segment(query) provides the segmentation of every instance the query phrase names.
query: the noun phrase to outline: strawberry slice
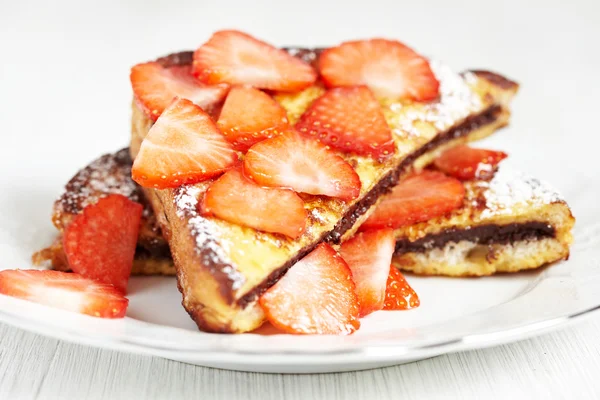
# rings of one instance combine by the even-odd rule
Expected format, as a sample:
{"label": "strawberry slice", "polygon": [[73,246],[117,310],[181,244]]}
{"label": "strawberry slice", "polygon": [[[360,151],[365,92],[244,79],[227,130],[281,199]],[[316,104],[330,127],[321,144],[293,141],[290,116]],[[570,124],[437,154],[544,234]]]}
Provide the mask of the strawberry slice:
{"label": "strawberry slice", "polygon": [[360,327],[358,319],[359,307],[351,272],[345,261],[327,244],[321,243],[316,249],[293,266],[279,282],[268,290],[259,300],[269,322],[282,331],[294,334],[350,334]]}
{"label": "strawberry slice", "polygon": [[325,83],[330,87],[366,85],[379,97],[393,99],[407,99],[417,101],[429,101],[437,98],[439,94],[439,83],[431,69],[428,60],[400,42],[392,40],[377,39],[346,42],[336,47],[325,50],[321,55],[318,62],[320,72]]}
{"label": "strawberry slice", "polygon": [[392,155],[395,149],[390,129],[385,119],[379,103],[368,88],[363,86],[332,89],[316,100],[301,117],[295,126],[299,131],[308,136],[316,138],[326,144],[343,151],[364,155],[369,155],[382,160]]}
{"label": "strawberry slice", "polygon": [[351,165],[342,158],[317,141],[306,138],[290,130],[281,136],[266,140],[253,146],[246,155],[244,162],[244,170],[258,185],[290,188],[297,192],[334,197],[349,200],[356,198],[360,194],[361,182],[359,177]]}
{"label": "strawberry slice", "polygon": [[73,271],[85,277],[104,283],[112,284],[118,289],[125,293],[132,268],[143,207],[122,195],[114,194],[101,199],[95,204],[87,206],[81,214],[77,215],[69,226],[64,230],[63,241],[64,249],[69,265]]}
{"label": "strawberry slice", "polygon": [[218,103],[226,96],[229,87],[225,84],[210,86],[203,84],[192,75],[190,65],[184,66],[174,66],[166,68],[155,62],[149,62],[134,66],[131,70],[130,77],[135,99],[147,115],[154,121],[160,116],[166,107],[170,105],[175,97],[185,98],[203,108],[207,108],[214,104]]}
{"label": "strawberry slice", "polygon": [[210,117],[199,107],[188,100],[182,99],[176,99],[164,112],[152,127],[143,141],[132,168],[132,179],[142,186],[161,189],[199,182],[210,178],[223,172],[236,163],[238,157],[236,153],[220,132]]}
{"label": "strawberry slice", "polygon": [[462,206],[465,190],[462,182],[437,171],[426,171],[410,176],[393,188],[392,193],[384,197],[373,213],[361,226],[360,230],[377,229],[386,227],[397,228],[429,220],[448,213]]}
{"label": "strawberry slice", "polygon": [[244,177],[240,169],[235,169],[227,172],[212,184],[207,190],[200,210],[203,215],[208,216],[213,215],[221,219],[237,224],[246,226],[266,232],[280,233],[295,239],[304,233],[307,217],[307,212],[304,207],[304,202],[297,194],[290,190],[275,188],[268,188],[259,186]]}
{"label": "strawberry slice", "polygon": [[440,170],[447,174],[462,180],[480,179],[485,180],[491,179],[497,169],[498,164],[508,156],[505,152],[473,148],[466,145],[460,145],[452,148],[446,151],[434,161],[434,165]]}
{"label": "strawberry slice", "polygon": [[387,280],[385,299],[383,310],[404,310],[418,307],[420,304],[419,298],[413,288],[408,284],[400,270],[392,265],[389,270],[389,276]]}
{"label": "strawberry slice", "polygon": [[226,83],[231,84],[246,84],[259,88],[283,91],[299,91],[309,86],[316,81],[317,73],[309,64],[247,34],[233,30],[215,32],[211,38],[194,53],[193,72],[201,81],[210,84]]}
{"label": "strawberry slice", "polygon": [[360,305],[359,317],[363,317],[373,312],[383,308],[386,291],[386,284],[389,273],[389,267],[395,247],[395,237],[392,229],[382,229],[359,233],[349,240],[343,243],[340,249],[340,254],[351,269]]}
{"label": "strawberry slice", "polygon": [[124,318],[128,304],[128,299],[111,285],[94,281],[83,277],[79,274],[62,272],[50,270],[2,270],[0,274],[0,293],[6,295],[57,308],[103,318]]}
{"label": "strawberry slice", "polygon": [[284,108],[263,91],[249,87],[234,87],[228,95],[221,111],[217,124],[229,142],[233,144],[237,150],[245,152],[252,145],[270,137],[276,136],[288,128],[287,114]]}

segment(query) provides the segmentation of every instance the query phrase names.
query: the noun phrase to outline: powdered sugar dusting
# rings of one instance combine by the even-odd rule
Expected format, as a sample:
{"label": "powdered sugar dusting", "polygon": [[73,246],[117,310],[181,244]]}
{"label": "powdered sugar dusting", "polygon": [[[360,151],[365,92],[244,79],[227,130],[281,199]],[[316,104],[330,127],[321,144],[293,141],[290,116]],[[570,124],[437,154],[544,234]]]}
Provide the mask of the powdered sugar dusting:
{"label": "powdered sugar dusting", "polygon": [[223,241],[219,242],[218,228],[214,222],[201,216],[197,210],[199,198],[204,189],[201,185],[187,185],[181,187],[176,190],[174,200],[176,208],[176,213],[179,217],[188,219],[188,227],[191,234],[195,239],[196,243],[195,249],[200,258],[203,265],[216,268],[228,278],[231,282],[231,288],[234,290],[240,289],[245,282],[245,277],[231,265],[233,264],[227,255],[228,248],[223,247],[227,244]]}
{"label": "powdered sugar dusting", "polygon": [[564,201],[561,195],[551,186],[547,183],[539,180],[526,174],[508,169],[501,168],[495,175],[488,185],[488,189],[483,193],[486,200],[486,207],[481,216],[485,218],[500,214],[510,214],[513,208],[519,205],[538,206],[549,204],[559,201]]}
{"label": "powdered sugar dusting", "polygon": [[429,103],[421,107],[404,106],[400,103],[393,103],[389,105],[390,110],[399,117],[395,124],[401,129],[395,131],[396,135],[407,133],[413,136],[418,136],[422,134],[414,123],[418,121],[430,122],[439,131],[446,130],[460,122],[472,113],[480,110],[482,106],[481,99],[469,86],[466,80],[460,75],[455,73],[447,66],[433,59],[430,63],[433,72],[440,83],[440,99],[435,102]]}

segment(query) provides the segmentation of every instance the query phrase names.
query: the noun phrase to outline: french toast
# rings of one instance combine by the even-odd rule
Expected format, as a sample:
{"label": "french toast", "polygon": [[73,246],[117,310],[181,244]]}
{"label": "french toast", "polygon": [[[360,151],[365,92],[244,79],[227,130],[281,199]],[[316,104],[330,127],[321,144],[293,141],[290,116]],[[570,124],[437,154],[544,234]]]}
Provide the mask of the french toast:
{"label": "french toast", "polygon": [[[440,98],[431,102],[403,102],[382,100],[381,104],[385,118],[393,133],[395,153],[384,161],[362,156],[341,154],[356,170],[362,184],[359,196],[349,202],[318,196],[303,196],[308,214],[307,227],[300,237],[292,239],[280,234],[267,233],[212,217],[203,216],[198,209],[208,188],[215,179],[171,189],[143,188],[144,192],[155,213],[157,220],[170,247],[177,271],[178,285],[183,295],[183,306],[202,330],[216,332],[243,332],[255,329],[263,322],[264,314],[257,302],[260,295],[279,280],[291,266],[314,249],[321,241],[337,244],[351,236],[384,194],[412,169],[428,165],[442,150],[457,144],[485,137],[508,122],[509,104],[519,85],[496,74],[475,70],[458,76],[441,64],[431,63],[440,84]],[[318,83],[296,94],[275,94],[274,98],[285,108],[292,124],[325,89]],[[153,125],[153,121],[135,101],[132,110],[131,156],[135,159],[146,136]],[[192,63],[192,52],[183,52],[157,60],[164,68]],[[319,50],[288,49],[288,53],[312,62],[318,58]]]}
{"label": "french toast", "polygon": [[86,206],[97,203],[100,198],[113,194],[121,194],[136,202],[141,203],[144,207],[132,271],[133,275],[153,275],[157,274],[174,275],[175,271],[172,262],[168,245],[164,239],[153,212],[145,198],[139,186],[131,178],[131,168],[132,162],[128,149],[123,149],[115,153],[103,155],[79,171],[65,186],[64,193],[54,202],[52,214],[52,222],[59,232],[58,236],[51,246],[34,254],[32,260],[35,265],[50,267],[56,270],[63,271],[70,270],[63,248],[62,239],[63,231]]}
{"label": "french toast", "polygon": [[463,206],[447,214],[422,222],[395,229],[396,245],[393,262],[400,269],[423,275],[466,276],[482,276],[502,272],[513,272],[541,267],[546,264],[568,258],[572,240],[571,230],[575,221],[566,202],[550,185],[525,174],[501,167],[490,181],[479,179],[466,181]]}

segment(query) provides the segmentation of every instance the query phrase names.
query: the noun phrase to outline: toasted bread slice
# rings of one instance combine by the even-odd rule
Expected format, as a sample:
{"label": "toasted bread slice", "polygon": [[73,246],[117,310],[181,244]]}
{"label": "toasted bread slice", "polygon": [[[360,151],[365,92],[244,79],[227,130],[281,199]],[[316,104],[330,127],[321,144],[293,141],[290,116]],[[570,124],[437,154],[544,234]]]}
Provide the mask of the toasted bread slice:
{"label": "toasted bread slice", "polygon": [[473,180],[465,183],[466,195],[463,207],[447,215],[395,230],[397,241],[393,264],[404,270],[424,275],[475,276],[491,275],[497,272],[513,272],[540,267],[545,264],[568,258],[572,239],[571,230],[575,221],[567,204],[551,186],[527,175],[501,168],[491,181]]}
{"label": "toasted bread slice", "polygon": [[[434,71],[441,83],[441,98],[428,104],[383,102],[386,119],[393,130],[397,151],[393,157],[381,163],[369,158],[354,156],[344,156],[355,168],[361,179],[362,185],[360,196],[354,201],[346,202],[314,196],[305,202],[309,217],[305,233],[295,241],[277,234],[269,234],[216,219],[201,216],[197,209],[200,200],[212,181],[166,190],[144,189],[171,249],[177,271],[179,289],[182,293],[184,307],[202,330],[217,332],[243,332],[255,329],[263,322],[264,315],[256,301],[261,294],[272,285],[297,261],[314,249],[319,242],[325,241],[336,244],[352,234],[379,199],[411,168],[426,165],[446,147],[487,136],[499,127],[507,123],[509,116],[508,105],[518,88],[517,84],[495,74],[484,72],[468,72],[461,76],[454,74],[444,66],[434,63]],[[274,96],[287,110],[292,122],[325,90],[318,86],[313,86],[297,94],[282,94]],[[142,142],[153,123],[134,102],[132,118],[131,154],[134,159]],[[179,53],[158,60],[166,66],[191,62],[191,53]],[[293,49],[290,53],[306,59],[316,59],[318,51]]]}
{"label": "toasted bread slice", "polygon": [[131,178],[131,170],[132,162],[128,149],[123,149],[115,153],[103,155],[78,172],[65,186],[65,191],[53,205],[52,222],[59,231],[59,235],[51,246],[34,254],[32,260],[35,265],[50,267],[57,270],[64,271],[70,270],[62,246],[62,233],[65,227],[87,206],[110,194],[121,194],[143,205],[144,210],[139,233],[135,258],[131,274],[138,275],[152,275],[157,274],[174,275],[175,271],[168,246],[153,213],[140,188]]}

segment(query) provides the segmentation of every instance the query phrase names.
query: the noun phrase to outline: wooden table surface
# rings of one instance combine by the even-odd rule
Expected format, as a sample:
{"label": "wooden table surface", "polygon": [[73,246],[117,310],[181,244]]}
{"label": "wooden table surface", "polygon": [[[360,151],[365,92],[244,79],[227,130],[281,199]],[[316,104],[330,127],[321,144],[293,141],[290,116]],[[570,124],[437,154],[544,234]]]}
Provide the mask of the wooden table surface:
{"label": "wooden table surface", "polygon": [[76,345],[44,337],[0,324],[0,399],[193,399],[348,399],[435,399],[439,398],[480,399],[600,399],[600,313],[566,329],[509,345],[442,356],[405,365],[359,372],[313,375],[280,375],[236,372],[200,367],[154,357],[134,355]]}

